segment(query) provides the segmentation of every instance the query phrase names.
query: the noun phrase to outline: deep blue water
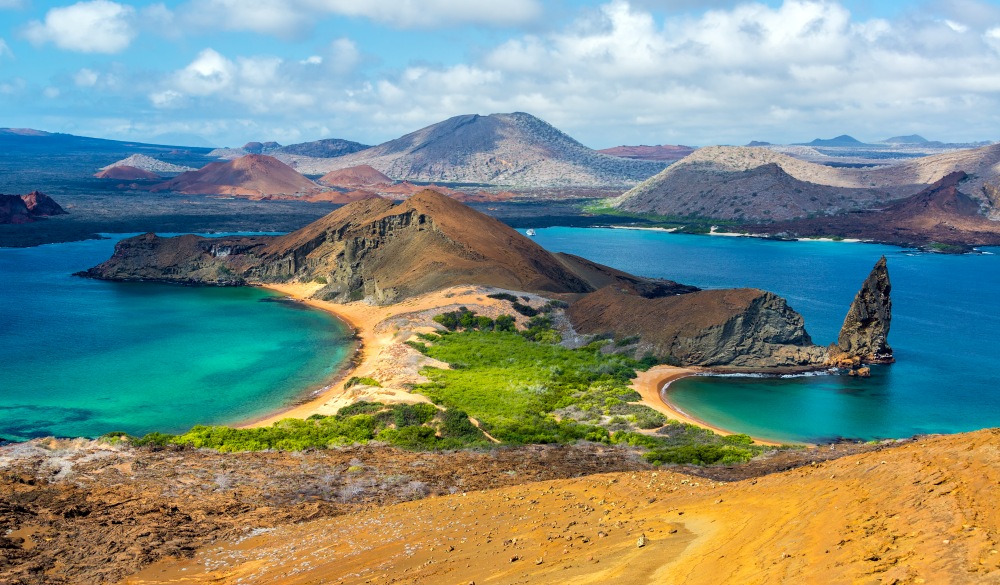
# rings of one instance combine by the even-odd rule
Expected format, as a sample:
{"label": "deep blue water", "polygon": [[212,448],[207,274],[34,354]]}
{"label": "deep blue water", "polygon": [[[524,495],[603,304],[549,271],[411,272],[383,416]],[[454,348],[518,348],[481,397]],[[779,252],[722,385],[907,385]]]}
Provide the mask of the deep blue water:
{"label": "deep blue water", "polygon": [[113,251],[115,240],[101,240],[0,251],[0,438],[19,440],[40,436],[95,436],[116,430],[140,435],[151,431],[180,432],[196,424],[232,424],[282,407],[310,388],[318,388],[342,367],[350,345],[345,326],[327,314],[287,302],[269,302],[279,297],[262,290],[243,288],[197,288],[145,283],[111,283],[70,276],[107,259]]}
{"label": "deep blue water", "polygon": [[550,250],[573,253],[635,274],[667,278],[705,288],[753,286],[780,294],[805,317],[806,327],[816,343],[826,345],[835,340],[851,301],[879,257],[886,255],[892,284],[893,318],[889,340],[898,363],[874,367],[872,378],[863,380],[831,375],[781,379],[702,377],[680,380],[671,386],[671,401],[691,415],[725,428],[779,440],[817,441],[841,437],[867,439],[904,437],[925,433],[948,433],[1000,426],[1000,386],[997,373],[1000,338],[1000,256],[992,253],[954,256],[921,253],[883,245],[829,242],[781,242],[742,238],[696,236],[641,230],[564,228],[537,229],[536,241]]}

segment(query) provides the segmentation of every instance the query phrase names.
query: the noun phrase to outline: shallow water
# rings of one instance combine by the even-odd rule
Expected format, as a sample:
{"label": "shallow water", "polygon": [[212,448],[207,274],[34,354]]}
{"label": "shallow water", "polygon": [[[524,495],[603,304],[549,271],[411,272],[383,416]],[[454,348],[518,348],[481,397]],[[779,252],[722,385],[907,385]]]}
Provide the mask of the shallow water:
{"label": "shallow water", "polygon": [[695,377],[671,384],[671,401],[687,413],[721,427],[777,440],[819,441],[842,437],[866,439],[903,437],[924,433],[952,433],[1000,425],[1000,389],[996,368],[1000,347],[1000,256],[993,253],[957,256],[919,253],[890,246],[835,242],[781,242],[742,238],[696,236],[641,230],[564,228],[537,229],[536,241],[548,249],[577,254],[636,274],[667,278],[706,288],[749,286],[777,292],[802,314],[814,342],[824,345],[834,341],[854,295],[881,254],[887,257],[892,284],[893,318],[889,341],[895,352],[897,364],[873,367],[873,378],[862,380],[839,375],[786,378]]}
{"label": "shallow water", "polygon": [[289,405],[307,389],[317,388],[340,370],[351,346],[345,326],[330,315],[290,302],[274,302],[279,296],[258,289],[185,287],[148,283],[111,283],[70,276],[110,257],[116,240],[101,240],[18,249],[0,249],[0,422],[0,438],[19,440],[40,436],[96,436],[113,430],[141,434],[152,431],[180,432],[195,424],[235,423]]}

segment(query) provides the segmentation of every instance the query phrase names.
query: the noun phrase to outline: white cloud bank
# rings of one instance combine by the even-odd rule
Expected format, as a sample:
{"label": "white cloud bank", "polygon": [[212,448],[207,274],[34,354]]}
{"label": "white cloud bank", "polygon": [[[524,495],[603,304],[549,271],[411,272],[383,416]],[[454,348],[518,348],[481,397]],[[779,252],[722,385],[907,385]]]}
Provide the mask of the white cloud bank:
{"label": "white cloud bank", "polygon": [[35,20],[29,23],[24,30],[24,35],[32,44],[39,45],[51,43],[64,50],[88,53],[117,53],[127,48],[135,37],[136,33],[132,22],[135,16],[135,8],[106,0],[93,0],[88,2],[79,2],[70,6],[55,8],[48,11],[43,22]]}
{"label": "white cloud bank", "polygon": [[540,0],[506,0],[502,2],[480,2],[464,0],[192,0],[177,10],[179,17],[190,26],[204,30],[251,31],[283,37],[292,37],[311,27],[316,21],[329,16],[353,17],[368,19],[377,23],[404,29],[429,29],[460,25],[474,25],[491,27],[514,26],[534,21],[542,14]]}
{"label": "white cloud bank", "polygon": [[[142,88],[142,94],[169,119],[207,128],[200,133],[221,144],[305,133],[308,127],[372,144],[457,114],[528,111],[549,121],[591,146],[602,147],[622,143],[743,143],[751,139],[789,142],[848,133],[867,140],[917,132],[936,140],[1000,139],[1000,9],[970,0],[941,4],[923,14],[909,13],[894,19],[858,19],[839,3],[827,0],[786,0],[778,7],[752,2],[664,19],[625,0],[616,0],[584,12],[577,20],[559,29],[515,38],[477,53],[476,57],[454,66],[420,65],[392,71],[366,70],[364,47],[345,37],[331,41],[322,50],[293,57],[228,55],[207,48],[187,65]],[[246,13],[232,25],[275,34],[305,25],[296,16],[328,11],[382,20],[394,26],[424,26],[413,10],[431,16],[451,8],[451,22],[502,22],[495,9],[478,3],[465,10],[452,0],[363,2],[328,0],[246,0],[238,5]],[[512,2],[512,21],[527,18],[539,9],[534,1]],[[232,0],[198,0],[188,5],[234,10]],[[81,72],[74,82],[82,88],[93,78]],[[282,6],[292,15],[266,17]]]}

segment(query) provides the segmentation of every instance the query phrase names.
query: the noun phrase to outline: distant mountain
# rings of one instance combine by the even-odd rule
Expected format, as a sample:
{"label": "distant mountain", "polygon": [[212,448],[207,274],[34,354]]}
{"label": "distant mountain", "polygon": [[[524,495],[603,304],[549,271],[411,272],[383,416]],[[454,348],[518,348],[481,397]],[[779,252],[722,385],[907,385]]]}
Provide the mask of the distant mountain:
{"label": "distant mountain", "polygon": [[298,155],[319,158],[334,158],[361,151],[370,148],[370,146],[356,142],[340,139],[323,139],[315,141],[289,145],[280,148],[275,151],[281,154]]}
{"label": "distant mountain", "polygon": [[368,165],[361,165],[359,166],[329,172],[317,181],[320,183],[327,186],[351,189],[368,187],[382,184],[387,185],[393,183],[392,179]]}
{"label": "distant mountain", "polygon": [[769,142],[753,140],[754,141],[749,142],[746,146],[751,147],[759,147],[770,146],[773,144]]}
{"label": "distant mountain", "polygon": [[[197,170],[191,167],[172,164],[160,160],[143,154],[134,154],[125,158],[105,166],[100,169],[102,171],[108,171],[117,167],[129,167],[155,174],[175,174]],[[126,178],[117,176],[112,178]]]}
{"label": "distant mountain", "polygon": [[371,146],[343,139],[323,139],[314,141],[283,146],[276,142],[250,142],[239,148],[219,148],[212,151],[208,154],[217,158],[232,159],[251,154],[268,154],[286,162],[292,160],[281,155],[303,156],[317,158],[334,158],[361,151]]}
{"label": "distant mountain", "polygon": [[396,180],[484,184],[524,187],[588,187],[633,185],[666,167],[663,162],[622,159],[597,152],[586,147],[549,124],[529,114],[519,113],[457,116],[371,148],[334,159],[295,158],[291,161],[301,173],[316,174],[366,164]]}
{"label": "distant mountain", "polygon": [[822,147],[848,147],[867,146],[866,144],[848,135],[841,135],[831,139],[820,139],[818,138],[808,143],[804,144],[805,146]]}
{"label": "distant mountain", "polygon": [[914,134],[915,135],[901,136],[896,136],[880,141],[880,143],[889,144],[897,144],[918,145],[927,144],[932,142],[921,136]]}
{"label": "distant mountain", "polygon": [[808,162],[785,155],[768,148],[732,147],[705,147],[617,198],[610,200],[612,205],[631,212],[681,216],[768,221],[786,220],[811,215],[830,215],[880,206],[909,196],[955,171],[965,171],[969,176],[963,184],[964,191],[986,209],[1000,210],[1000,144],[912,159],[895,165],[876,168],[837,168]]}
{"label": "distant mountain", "polygon": [[637,146],[619,146],[606,149],[596,150],[600,153],[623,158],[642,160],[661,161],[672,162],[683,158],[692,153],[695,149],[686,146],[678,145],[664,145],[652,146],[641,145]]}
{"label": "distant mountain", "polygon": [[189,194],[218,194],[257,197],[263,197],[271,195],[289,195],[318,192],[322,188],[275,158],[265,155],[247,155],[238,159],[224,163],[218,162],[209,164],[199,170],[186,172],[169,181],[152,186],[151,191],[170,191]]}
{"label": "distant mountain", "polygon": [[811,236],[833,236],[871,240],[905,246],[921,246],[933,243],[954,245],[963,248],[969,246],[1000,245],[1000,222],[992,221],[981,215],[981,204],[961,191],[965,187],[968,174],[958,171],[950,174],[918,193],[881,208],[865,212],[825,216],[781,222],[751,229],[802,237]]}

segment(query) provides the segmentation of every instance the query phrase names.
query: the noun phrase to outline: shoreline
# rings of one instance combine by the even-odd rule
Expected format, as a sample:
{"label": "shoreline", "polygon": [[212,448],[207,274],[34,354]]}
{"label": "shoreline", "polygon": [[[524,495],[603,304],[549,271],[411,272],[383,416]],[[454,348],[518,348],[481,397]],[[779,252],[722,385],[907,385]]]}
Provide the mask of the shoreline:
{"label": "shoreline", "polygon": [[[343,407],[364,399],[388,403],[431,403],[427,397],[409,392],[408,386],[425,381],[418,371],[426,365],[447,368],[447,364],[426,357],[404,344],[418,333],[436,331],[419,315],[430,310],[448,310],[452,307],[465,306],[478,308],[480,313],[501,312],[503,302],[487,297],[488,292],[477,286],[458,286],[414,297],[389,305],[370,305],[363,302],[337,303],[310,298],[322,285],[305,283],[285,284],[254,284],[330,314],[347,325],[353,331],[356,346],[353,356],[335,376],[323,382],[320,389],[306,395],[305,399],[259,416],[236,422],[235,428],[250,428],[267,426],[286,418],[307,418],[313,414],[332,415]],[[382,386],[355,385],[349,388],[343,386],[353,377],[368,377],[377,380]]]}
{"label": "shoreline", "polygon": [[[418,332],[420,324],[408,329],[399,322],[411,315],[455,305],[478,306],[496,306],[496,302],[477,286],[455,287],[415,297],[390,305],[369,305],[362,302],[338,303],[308,298],[322,287],[317,284],[293,283],[289,284],[260,284],[255,286],[278,293],[332,315],[353,331],[355,350],[339,372],[297,403],[236,423],[235,428],[251,428],[267,426],[286,418],[307,418],[313,414],[331,415],[341,408],[363,399],[393,403],[430,403],[424,395],[410,393],[405,386],[413,382],[422,366],[434,362],[404,345],[407,340]],[[706,372],[705,368],[659,365],[638,374],[630,386],[641,395],[641,403],[675,420],[710,430],[722,436],[737,434],[733,431],[714,425],[690,415],[669,401],[663,389],[676,380]],[[381,387],[361,386],[343,387],[351,377],[371,377],[382,383]],[[770,446],[789,444],[752,436],[755,443]],[[438,362],[437,367],[448,366]],[[417,355],[407,356],[407,351]]]}
{"label": "shoreline", "polygon": [[[632,387],[642,396],[641,403],[675,420],[710,430],[722,436],[729,436],[737,433],[709,423],[688,414],[668,400],[666,391],[670,384],[680,379],[693,376],[708,371],[697,366],[685,367],[661,365],[639,373],[633,381]],[[750,436],[756,444],[771,446],[779,446],[790,443],[784,442],[777,442],[754,436]]]}

